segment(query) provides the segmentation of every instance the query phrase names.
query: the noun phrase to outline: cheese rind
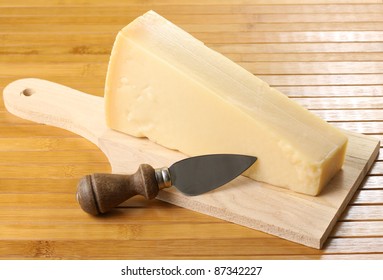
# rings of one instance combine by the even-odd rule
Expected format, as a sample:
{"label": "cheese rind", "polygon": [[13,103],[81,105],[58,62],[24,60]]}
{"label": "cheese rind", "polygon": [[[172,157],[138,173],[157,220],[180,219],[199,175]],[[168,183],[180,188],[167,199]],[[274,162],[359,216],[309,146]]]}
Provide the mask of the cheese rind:
{"label": "cheese rind", "polygon": [[188,155],[195,155],[213,153],[236,153],[258,156],[258,161],[244,174],[254,179],[307,194],[316,195],[341,168],[344,161],[347,142],[347,137],[341,132],[299,105],[249,72],[220,54],[210,49],[193,37],[154,12],[150,11],[121,30],[117,36],[110,59],[105,91],[106,116],[109,127],[137,137],[146,137],[159,144],[169,148],[178,150]]}

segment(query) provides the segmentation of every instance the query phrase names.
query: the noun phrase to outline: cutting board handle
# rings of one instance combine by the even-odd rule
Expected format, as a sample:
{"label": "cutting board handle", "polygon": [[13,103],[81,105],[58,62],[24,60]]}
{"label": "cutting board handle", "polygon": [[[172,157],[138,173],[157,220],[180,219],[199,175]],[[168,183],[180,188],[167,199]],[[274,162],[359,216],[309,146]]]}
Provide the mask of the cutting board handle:
{"label": "cutting board handle", "polygon": [[14,81],[5,87],[3,93],[5,105],[8,111],[17,116],[34,122],[41,123],[58,127],[68,130],[84,137],[98,145],[98,138],[105,132],[106,128],[104,113],[103,98],[87,94],[59,84],[44,80],[33,78],[27,78]]}

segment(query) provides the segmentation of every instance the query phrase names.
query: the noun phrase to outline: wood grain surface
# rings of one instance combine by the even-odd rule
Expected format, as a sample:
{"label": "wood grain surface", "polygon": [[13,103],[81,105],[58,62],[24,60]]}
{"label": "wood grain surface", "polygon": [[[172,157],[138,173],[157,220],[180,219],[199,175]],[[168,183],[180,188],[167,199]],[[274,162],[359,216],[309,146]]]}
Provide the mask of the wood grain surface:
{"label": "wood grain surface", "polygon": [[[148,10],[153,9],[205,42],[210,47],[224,54],[336,126],[383,140],[383,32],[383,3],[378,0],[295,0],[241,0],[160,0],[156,1],[90,0],[44,1],[13,0],[0,2],[0,91],[9,83],[19,78],[36,77],[60,83],[102,97],[108,59],[116,33],[133,19]],[[89,216],[79,209],[74,195],[78,179],[86,173],[111,171],[108,160],[97,147],[83,138],[61,129],[32,123],[13,116],[6,111],[1,96],[0,101],[0,259],[262,259],[383,259],[383,171],[382,156],[378,157],[371,170],[343,214],[321,251],[159,201],[147,202],[138,198],[118,210],[114,215],[98,218]]]}

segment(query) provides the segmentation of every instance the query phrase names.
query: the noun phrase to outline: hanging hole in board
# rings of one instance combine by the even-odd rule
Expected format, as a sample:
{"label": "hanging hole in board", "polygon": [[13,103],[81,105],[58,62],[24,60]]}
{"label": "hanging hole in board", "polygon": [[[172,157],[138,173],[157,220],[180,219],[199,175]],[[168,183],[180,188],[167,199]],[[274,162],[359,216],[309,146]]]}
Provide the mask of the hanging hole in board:
{"label": "hanging hole in board", "polygon": [[20,93],[25,96],[30,96],[34,94],[35,92],[34,90],[30,88],[27,88],[25,89]]}

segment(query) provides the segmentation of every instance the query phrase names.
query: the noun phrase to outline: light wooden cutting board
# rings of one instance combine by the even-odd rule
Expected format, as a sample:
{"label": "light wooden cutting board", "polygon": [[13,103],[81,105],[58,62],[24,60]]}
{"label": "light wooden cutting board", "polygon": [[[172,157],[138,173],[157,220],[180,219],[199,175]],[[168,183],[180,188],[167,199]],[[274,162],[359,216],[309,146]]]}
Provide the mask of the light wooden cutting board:
{"label": "light wooden cutting board", "polygon": [[[199,196],[189,197],[181,194],[173,188],[162,190],[157,198],[186,208],[269,233],[277,236],[315,248],[321,248],[336,222],[371,166],[379,151],[379,140],[360,134],[346,132],[349,138],[349,142],[346,159],[343,169],[330,183],[318,197],[307,196],[255,181],[242,176],[228,184],[211,192]],[[181,153],[164,148],[145,139],[136,138],[110,130],[106,126],[104,118],[104,106],[103,98],[87,94],[52,82],[32,78],[19,80],[8,85],[4,90],[4,102],[8,111],[22,118],[36,122],[56,126],[76,133],[95,143],[108,157],[114,173],[134,173],[140,163],[147,163],[155,167],[169,166],[176,161],[186,157]]]}

